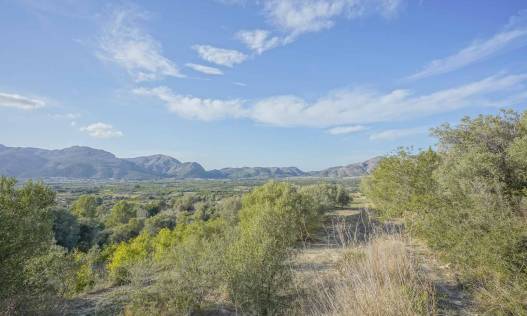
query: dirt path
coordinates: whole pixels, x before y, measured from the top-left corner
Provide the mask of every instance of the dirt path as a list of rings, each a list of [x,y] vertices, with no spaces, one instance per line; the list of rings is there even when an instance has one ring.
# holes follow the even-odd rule
[[[463,315],[461,316],[478,315],[472,311],[470,306],[471,300],[470,296],[464,291],[462,286],[457,279],[456,275],[448,264],[442,264],[423,242],[414,242],[411,246],[411,251],[420,259],[420,263],[423,270],[435,286],[437,297],[437,302],[441,315]]]
[[[382,224],[376,221],[371,220],[365,208],[352,208],[331,211],[327,213],[323,225],[312,238],[301,245],[299,253],[294,264],[294,268],[298,284],[304,288],[319,283],[325,274],[336,273],[336,265],[345,250],[346,246],[358,245],[366,241],[373,235],[380,232],[389,233],[400,233],[403,229],[402,224],[397,222],[386,223]],[[439,315],[477,315],[470,311],[470,298],[463,290],[449,266],[440,263],[434,255],[423,243],[413,242],[409,247],[410,251],[415,254],[423,270],[435,286],[439,311]]]
[[[97,290],[87,293],[67,302],[63,311],[63,315],[81,315],[85,316],[92,315],[109,315],[118,314],[121,308],[121,307],[118,303],[121,299],[125,299],[130,289],[126,286],[122,286],[120,287],[113,287]]]

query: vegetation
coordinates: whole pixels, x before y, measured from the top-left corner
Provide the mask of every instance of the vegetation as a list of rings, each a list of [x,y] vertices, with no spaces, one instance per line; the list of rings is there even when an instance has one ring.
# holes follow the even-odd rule
[[[432,283],[427,280],[417,261],[416,257],[408,251],[408,241],[401,235],[381,235],[376,236],[365,245],[360,247],[346,246],[337,263],[337,272],[328,276],[318,276],[313,286],[307,289],[307,293],[303,296],[300,310],[302,315],[390,315],[394,316],[405,315],[433,315],[437,314],[435,294]]]
[[[479,116],[475,118],[464,118],[458,126],[443,125],[432,132],[438,139],[437,151],[427,150],[412,154],[403,150],[383,160],[371,175],[362,182],[362,189],[384,217],[403,217],[413,234],[424,239],[449,262],[454,264],[464,284],[471,289],[481,311],[496,315],[525,315],[527,311],[527,262],[525,202],[527,187],[527,114],[520,114],[510,111],[504,111],[499,115]]]
[[[166,314],[190,314],[201,310],[225,308],[243,313],[262,315],[282,313],[289,308],[292,273],[289,266],[297,242],[310,236],[320,223],[320,218],[325,210],[342,205],[350,201],[347,190],[342,185],[328,184],[309,184],[302,186],[289,183],[270,182],[242,195],[236,190],[225,191],[171,192],[167,194],[137,197],[133,195],[126,197],[101,194],[81,194],[67,206],[57,206],[56,201],[71,196],[61,193],[56,200],[56,193],[44,185],[29,182],[18,188],[15,179],[0,178],[2,274],[1,307],[6,314],[29,313],[59,313],[66,303],[93,289],[125,285],[130,289],[123,295],[117,296],[104,303],[100,312],[113,314],[126,311],[135,315]]]
[[[332,272],[320,276],[321,281],[308,288],[298,289],[296,259],[305,244],[322,242],[317,234],[325,230],[329,214],[363,214],[367,202],[359,195],[356,179],[319,183],[313,178],[293,182],[225,181],[52,184],[54,189],[41,183],[28,182],[19,184],[13,179],[0,176],[0,313],[5,314],[62,314],[95,289],[109,291],[91,313],[108,314],[151,315],[188,315],[211,312],[250,315],[421,315],[438,313],[433,285],[423,272],[407,238],[420,238],[457,272],[458,279],[471,295],[478,313],[494,315],[527,315],[527,115],[505,110],[502,114],[463,119],[458,126],[443,125],[431,131],[438,139],[438,147],[419,151],[403,149],[381,160],[377,168],[361,181],[361,190],[373,204],[380,220],[404,220],[405,235],[377,235],[357,230],[359,223],[335,222],[331,224],[353,231],[326,231],[337,239],[354,239],[332,250],[339,255]],[[358,202],[356,209],[349,209],[350,203]]]

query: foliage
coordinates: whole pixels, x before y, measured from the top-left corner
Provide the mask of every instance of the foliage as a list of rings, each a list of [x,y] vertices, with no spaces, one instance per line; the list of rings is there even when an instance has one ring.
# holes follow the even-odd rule
[[[126,224],[132,218],[136,217],[136,210],[134,205],[124,200],[117,203],[113,206],[109,215],[106,220],[106,225],[111,227],[112,226],[116,226],[120,224]]]
[[[423,151],[416,155],[411,155],[406,150],[400,149],[397,154],[383,159],[373,171],[370,177],[364,178],[361,186],[362,192],[368,196],[382,212],[383,215],[389,217],[402,215],[406,212],[414,212],[417,208],[421,208],[428,204],[433,203],[437,198],[430,192],[435,192],[437,186],[432,174],[437,167],[440,160],[439,155],[430,149]]]
[[[284,307],[284,291],[291,282],[291,271],[287,264],[293,244],[306,233],[307,223],[317,216],[317,210],[291,184],[270,182],[254,190],[243,198],[243,207],[240,212],[240,220],[239,229],[234,240],[227,250],[225,275],[227,279],[227,289],[236,308],[246,313],[255,313],[261,315],[273,314]]]
[[[50,210],[55,198],[54,192],[41,184],[30,182],[19,188],[15,187],[16,181],[10,178],[0,177],[0,263],[0,285],[0,302],[4,302],[10,297],[14,297],[19,293],[26,290],[24,286],[24,267],[27,261],[33,258],[44,254],[52,243],[53,234],[52,227],[52,218]]]
[[[145,225],[144,229],[151,235],[156,235],[160,230],[164,228],[173,229],[176,225],[177,221],[176,220],[177,216],[174,212],[171,211],[167,212],[163,212],[149,218],[145,219]]]
[[[239,220],[239,212],[242,207],[241,198],[238,196],[228,197],[223,199],[219,201],[217,208],[218,215],[226,221],[228,225],[234,226],[234,225],[238,224]]]
[[[101,199],[91,195],[82,195],[74,202],[71,208],[72,213],[80,217],[85,217],[94,218],[97,214],[97,207],[102,203]]]
[[[77,246],[80,238],[80,227],[77,218],[66,209],[54,209],[52,213],[53,217],[53,227],[54,237],[57,244],[70,250]]]
[[[118,243],[129,240],[139,235],[144,226],[144,219],[140,218],[131,218],[127,223],[115,226],[110,229],[111,233],[108,240],[112,243]]]
[[[431,247],[438,250],[462,272],[463,281],[474,290],[484,310],[493,310],[494,314],[513,314],[520,310],[527,314],[527,306],[523,303],[527,297],[527,274],[524,267],[527,256],[524,233],[527,225],[523,212],[527,190],[527,156],[522,154],[527,152],[527,114],[520,115],[511,111],[505,111],[500,115],[479,116],[473,119],[464,118],[456,128],[446,124],[432,131],[439,140],[438,153],[430,150],[413,155],[403,152],[383,160],[362,186],[364,192],[386,217],[403,216],[412,232],[426,239]],[[523,288],[523,292],[516,289]]]
[[[320,211],[326,211],[332,209],[336,207],[344,207],[348,205],[352,200],[352,198],[347,190],[341,185],[334,184],[328,183],[318,183],[320,184],[309,185],[301,187],[300,192],[304,194],[315,202]]]
[[[127,281],[129,276],[128,271],[129,267],[132,265],[148,258],[152,245],[148,233],[143,233],[126,244],[126,242],[120,243],[115,250],[107,267],[111,278],[117,283],[123,283]]]

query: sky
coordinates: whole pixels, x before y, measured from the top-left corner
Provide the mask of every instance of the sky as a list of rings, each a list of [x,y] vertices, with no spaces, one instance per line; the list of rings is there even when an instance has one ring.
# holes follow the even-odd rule
[[[527,3],[523,0],[438,1],[380,0],[248,0],[150,1],[0,0],[0,145],[55,149],[80,145],[108,150],[121,158],[164,153],[183,161],[197,161],[207,168],[254,166],[297,166],[304,170],[316,170],[360,161],[392,152],[399,146],[426,148],[437,143],[428,130],[445,122],[454,124],[465,115],[495,114],[502,108],[527,110]]]

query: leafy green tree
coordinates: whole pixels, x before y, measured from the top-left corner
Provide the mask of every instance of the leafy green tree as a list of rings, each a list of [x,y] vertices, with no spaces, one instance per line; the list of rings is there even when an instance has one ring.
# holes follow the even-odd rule
[[[498,115],[483,115],[473,118],[463,118],[457,127],[445,124],[433,130],[433,135],[439,139],[436,152],[430,150],[411,155],[404,151],[383,160],[370,176],[361,183],[362,190],[385,217],[402,216],[411,232],[425,239],[432,248],[440,251],[447,260],[453,263],[461,274],[461,278],[473,291],[474,296],[486,312],[499,315],[522,315],[527,313],[525,302],[527,290],[527,272],[524,268],[527,252],[525,232],[527,225],[524,213],[527,189],[527,113],[521,114],[511,111],[504,111]]]
[[[8,300],[15,298],[21,292],[28,290],[24,286],[25,279],[24,268],[27,262],[31,259],[46,253],[53,241],[52,216],[50,209],[54,202],[55,195],[53,191],[40,183],[27,182],[21,188],[16,188],[16,179],[0,177],[0,285],[0,304],[4,306],[15,303]]]
[[[92,218],[96,217],[97,213],[97,207],[101,204],[101,200],[92,195],[82,195],[74,202],[71,208],[72,212],[73,213],[80,217],[85,217]]]
[[[57,244],[66,248],[70,250],[77,246],[77,244],[80,238],[80,227],[76,217],[67,210],[65,209],[56,209],[52,211],[53,217],[53,230],[55,239]]]
[[[346,207],[352,200],[352,198],[347,190],[341,185],[337,185],[336,195],[335,199],[336,205],[340,206],[341,207]]]
[[[397,154],[383,159],[369,177],[364,178],[361,184],[361,189],[381,212],[385,216],[389,217],[400,216],[407,212],[414,212],[425,206],[420,202],[427,203],[432,203],[437,200],[434,194],[437,189],[437,182],[433,176],[434,172],[438,166],[440,159],[437,153],[430,149],[423,151],[416,155],[412,155],[405,150],[401,149]]]
[[[239,230],[236,235],[226,254],[225,274],[227,278],[227,288],[236,308],[245,313],[255,313],[259,315],[266,315],[275,313],[284,307],[283,291],[291,284],[291,271],[286,263],[291,254],[291,246],[300,238],[306,234],[307,223],[317,216],[316,210],[311,203],[290,184],[271,182],[255,189],[250,193],[244,196],[240,213],[240,219]]]
[[[136,217],[136,210],[133,204],[123,200],[113,206],[109,215],[106,220],[106,224],[111,227],[111,226],[115,226],[121,224],[126,224],[132,218]]]
[[[177,220],[177,214],[172,211],[170,212],[163,212],[151,217],[147,218],[145,221],[145,225],[144,230],[148,232],[151,235],[156,235],[161,229],[165,228],[172,229],[176,226]]]
[[[109,237],[110,243],[118,243],[129,240],[139,235],[144,226],[144,219],[140,218],[132,218],[125,224],[118,225],[111,228],[111,234]]]

